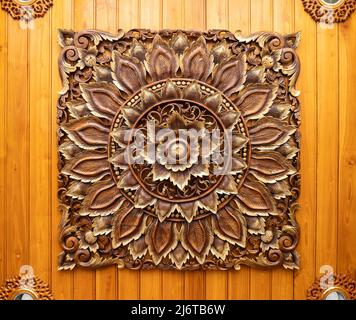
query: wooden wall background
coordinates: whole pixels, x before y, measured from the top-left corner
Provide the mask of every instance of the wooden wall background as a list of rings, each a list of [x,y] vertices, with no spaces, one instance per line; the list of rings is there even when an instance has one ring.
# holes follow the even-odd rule
[[[300,299],[306,298],[306,290],[318,274],[320,266],[327,264],[340,272],[350,272],[356,277],[356,113],[356,13],[345,23],[326,29],[315,23],[304,11],[300,0],[59,0],[54,0],[54,6],[44,18],[36,19],[34,29],[21,29],[19,23],[0,9],[0,281],[17,274],[21,265],[28,264],[33,266],[37,275],[50,284],[56,299]],[[301,269],[297,271],[274,270],[267,271],[245,268],[237,272],[204,272],[118,271],[115,266],[97,271],[77,270],[70,272],[58,272],[56,264],[59,247],[57,240],[57,228],[60,218],[56,208],[56,98],[61,85],[57,70],[57,60],[59,49],[57,42],[57,28],[85,29],[94,28],[114,32],[119,28],[128,29],[132,27],[202,29],[212,28],[241,29],[245,35],[255,31],[272,30],[285,33],[302,30],[302,41],[298,50],[302,67],[298,87],[301,91],[302,123],[302,195],[300,199],[301,209],[297,216],[301,229],[301,240],[298,249],[301,255]]]

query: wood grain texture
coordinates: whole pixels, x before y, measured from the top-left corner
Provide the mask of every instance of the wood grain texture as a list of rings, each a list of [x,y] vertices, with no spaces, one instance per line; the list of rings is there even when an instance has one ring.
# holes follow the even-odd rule
[[[301,127],[301,170],[302,181],[300,203],[301,208],[297,213],[297,217],[301,231],[301,235],[298,250],[301,255],[301,269],[295,273],[294,280],[294,299],[305,299],[306,291],[315,278],[315,251],[317,202],[316,197],[317,193],[317,164],[316,160],[317,150],[317,85],[316,62],[316,25],[310,17],[304,14],[303,6],[301,1],[295,1],[295,28],[302,31],[302,40],[298,49],[299,56],[302,64],[301,72],[297,86],[301,92],[300,99],[302,120]]]
[[[355,252],[356,240],[355,226],[356,224],[356,141],[355,137],[356,125],[356,101],[354,95],[356,87],[356,70],[355,66],[356,46],[356,42],[353,34],[356,29],[356,18],[354,14],[343,24],[339,26],[339,33],[338,37],[339,43],[339,173],[338,177],[339,181],[339,187],[338,228],[337,232],[338,238],[338,253],[337,262],[339,271],[351,273],[355,278],[356,274],[355,266],[356,262]]]
[[[57,42],[57,34],[59,28],[71,29],[73,27],[72,20],[74,8],[73,0],[65,0],[53,7],[53,11],[50,11],[52,24],[51,31],[51,88],[52,86],[51,99],[52,103],[50,108],[51,112],[51,173],[50,177],[51,185],[51,223],[52,243],[51,254],[52,258],[51,271],[52,279],[50,283],[53,294],[57,299],[73,299],[73,272],[58,272],[58,256],[60,249],[58,238],[58,227],[61,217],[58,211],[57,190],[57,115],[55,107],[57,105],[58,95],[62,85],[58,70],[57,61],[59,55],[60,49]]]
[[[295,30],[294,11],[294,0],[273,0],[273,29],[278,31],[283,34],[287,34],[291,33]],[[271,299],[293,299],[293,271],[277,269],[272,271],[271,278]]]
[[[330,264],[340,272],[350,272],[356,277],[356,259],[354,253],[356,238],[354,230],[356,205],[356,146],[355,142],[356,112],[354,93],[356,89],[355,57],[356,53],[356,15],[332,29],[326,29],[316,24],[305,12],[300,0],[63,0],[57,1],[45,17],[35,21],[35,29],[21,29],[19,24],[1,10],[0,17],[0,281],[17,273],[21,265],[31,263],[39,276],[50,283],[55,299],[87,298],[92,299],[150,299],[203,299],[207,298],[252,299],[304,299],[308,288],[318,274],[321,265]],[[60,220],[56,199],[57,163],[56,116],[55,107],[61,85],[57,69],[58,48],[57,41],[57,28],[85,29],[94,27],[113,32],[118,28],[128,29],[136,27],[151,28],[182,28],[189,29],[228,28],[232,31],[241,29],[243,34],[264,30],[271,30],[283,33],[300,30],[302,34],[302,41],[297,51],[301,61],[301,72],[297,86],[301,93],[300,99],[302,118],[301,170],[302,180],[300,203],[297,219],[301,228],[301,237],[298,251],[301,256],[301,269],[292,273],[283,270],[263,271],[243,267],[240,271],[218,272],[173,272],[150,271],[140,272],[107,268],[96,271],[57,271],[57,258],[59,251],[57,228]]]
[[[3,10],[0,14],[0,85],[0,156],[0,230],[0,279],[4,279],[6,274],[6,223],[7,223],[5,214],[6,210],[5,205],[7,183],[6,180],[6,171],[5,167],[6,161],[6,119],[7,85],[7,58],[8,60],[7,51],[8,46],[7,43],[7,23],[6,14]]]

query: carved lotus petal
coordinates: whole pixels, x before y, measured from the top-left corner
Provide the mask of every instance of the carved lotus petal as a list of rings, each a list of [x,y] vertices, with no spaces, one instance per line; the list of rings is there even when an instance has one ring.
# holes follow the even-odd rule
[[[152,92],[148,90],[144,89],[142,89],[141,92],[141,97],[142,105],[143,109],[147,108],[155,104],[159,101],[159,98]]]
[[[212,70],[213,66],[213,56],[209,52],[207,48],[206,43],[203,37],[201,36],[185,51],[182,60],[182,69],[183,77],[187,78],[198,79],[196,80],[206,81],[210,74]]]
[[[146,53],[147,51],[144,45],[139,41],[136,40],[138,39],[133,39],[132,45],[131,45],[130,49],[130,53],[131,57],[135,58],[142,62],[143,61],[145,60]]]
[[[88,190],[87,194],[84,199],[82,208],[80,212],[81,215],[102,216],[113,214],[120,206],[123,200],[123,196],[117,187],[114,181],[110,179],[111,180],[101,181],[91,186]]]
[[[228,242],[222,240],[217,237],[214,237],[214,239],[213,243],[211,247],[211,253],[215,256],[220,259],[225,260],[229,252],[230,246]]]
[[[244,212],[249,215],[255,216],[260,215],[276,214],[276,209],[274,201],[269,191],[262,183],[255,181],[246,181],[240,188],[236,198],[236,202],[240,210]]]
[[[225,175],[222,181],[219,185],[217,189],[217,192],[225,194],[235,194],[238,192],[237,187],[237,185],[234,178],[230,175]]]
[[[189,45],[188,39],[186,35],[184,33],[180,32],[178,32],[176,36],[172,38],[171,45],[174,50],[177,54],[182,54],[184,51]]]
[[[295,132],[296,128],[281,121],[277,119],[269,117],[265,117],[257,121],[249,130],[251,138],[251,142],[252,146],[262,150],[272,150],[284,143],[287,142],[291,134]]]
[[[107,159],[107,155],[105,152],[93,151],[85,151],[78,154],[73,158],[66,163],[62,170],[62,173],[68,175],[73,178],[77,180],[81,180],[83,182],[95,182],[99,180],[105,176],[109,174],[109,163]]]
[[[131,255],[132,255],[133,259],[137,259],[143,257],[146,253],[148,249],[147,245],[145,241],[145,236],[141,236],[138,240],[135,240],[131,241],[128,247],[129,250]]]
[[[122,244],[125,245],[133,240],[137,240],[145,232],[146,226],[147,215],[145,215],[141,209],[135,209],[132,204],[128,203],[128,201],[125,201],[118,210],[115,216],[113,223],[112,239],[113,247],[116,248]]]
[[[214,68],[213,75],[213,85],[224,93],[228,96],[230,96],[234,93],[238,92],[242,88],[246,78],[246,57],[244,53],[236,57],[234,56],[225,61],[222,62]]]
[[[212,222],[215,233],[222,239],[227,241],[232,244],[237,244],[243,247],[245,246],[246,236],[246,222],[241,212],[237,210],[234,210],[227,206],[219,210],[216,216],[212,216]]]
[[[162,92],[162,99],[167,100],[173,99],[177,99],[181,97],[181,91],[179,88],[173,81],[169,80],[168,80],[165,85]]]
[[[66,193],[66,195],[75,199],[84,199],[84,198],[87,193],[88,187],[89,189],[90,184],[86,183],[82,183],[81,181],[72,181],[70,184]]]
[[[176,206],[170,202],[161,200],[157,200],[156,204],[155,205],[156,214],[157,214],[159,221],[163,221],[175,210]]]
[[[93,115],[111,120],[112,120],[115,115],[124,101],[119,92],[114,85],[110,84],[106,84],[100,85],[93,83],[89,84],[81,84],[81,89],[83,96],[87,102],[87,105]]]
[[[180,243],[179,243],[174,250],[169,253],[169,257],[172,261],[177,267],[179,269],[181,269],[185,263],[189,258],[189,254],[188,251],[186,251]]]
[[[63,143],[62,143],[59,148],[60,153],[64,156],[65,159],[69,160],[75,156],[77,154],[83,150],[71,141],[67,141]]]
[[[204,105],[205,105],[211,110],[216,113],[220,113],[221,110],[222,96],[220,93],[216,93],[216,94],[209,96],[204,100]]]
[[[267,182],[272,183],[285,178],[289,175],[294,174],[297,170],[278,152],[271,151],[267,152],[254,152],[252,155],[250,165],[250,170],[251,174],[255,176],[259,180],[263,182]]]
[[[196,101],[198,102],[202,100],[202,97],[200,87],[196,82],[192,82],[189,86],[184,89],[183,93],[183,97],[186,99]]]
[[[157,199],[155,198],[147,192],[142,188],[140,188],[136,191],[134,200],[135,206],[135,207],[140,208],[144,208],[150,205],[152,205],[156,203]]]
[[[118,187],[127,190],[134,190],[138,188],[139,186],[139,184],[132,172],[131,170],[125,170],[121,175],[118,182]]]
[[[109,130],[107,126],[99,119],[95,117],[88,117],[77,119],[71,121],[62,126],[62,129],[67,133],[69,138],[78,146],[84,149],[91,149],[106,148],[109,134]]]
[[[216,193],[217,192],[212,192],[207,195],[199,200],[199,206],[208,210],[214,213],[218,212],[217,211],[218,197]]]
[[[181,214],[186,220],[186,221],[190,223],[193,219],[196,214],[198,207],[198,203],[195,201],[191,201],[189,202],[179,203],[181,204],[177,205],[177,211],[181,213]]]
[[[174,78],[178,69],[179,65],[174,51],[158,34],[154,38],[152,45],[152,49],[148,55],[147,63],[146,64],[146,68],[151,76],[153,81],[169,78]]]
[[[162,258],[166,256],[170,251],[176,247],[177,243],[177,239],[174,224],[171,222],[163,221],[165,222],[160,222],[156,219],[148,228],[145,239],[149,251],[155,264],[159,264]]]
[[[240,91],[238,96],[235,102],[237,106],[241,112],[243,117],[247,120],[252,119],[259,119],[263,115],[268,112],[276,96],[277,91],[278,87],[265,84],[255,84],[247,86],[242,90]]]
[[[224,40],[223,40],[212,48],[211,51],[212,56],[213,54],[214,59],[215,60],[213,60],[215,64],[218,64],[225,60],[227,60],[230,56],[230,50],[229,50],[227,42]]]
[[[199,263],[204,263],[205,258],[209,251],[214,239],[211,228],[206,220],[200,220],[195,220],[188,224],[183,224],[181,232],[181,241],[183,248],[189,251],[190,255],[196,258]]]
[[[125,56],[115,51],[113,54],[113,59],[112,66],[114,82],[117,87],[121,90],[130,95],[138,90],[146,84],[145,73],[145,69],[143,64],[137,58],[133,57]]]

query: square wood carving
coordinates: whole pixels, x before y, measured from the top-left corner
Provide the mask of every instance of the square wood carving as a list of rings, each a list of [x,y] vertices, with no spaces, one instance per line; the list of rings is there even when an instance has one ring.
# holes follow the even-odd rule
[[[283,266],[287,268],[298,268],[298,256],[295,250],[300,232],[295,217],[300,184],[299,171],[299,106],[295,84],[299,74],[299,60],[295,51],[299,41],[299,34],[283,35],[263,32],[244,37],[224,30],[196,31],[164,30],[157,32],[146,30],[119,31],[117,36],[93,30],[78,32],[61,30],[59,39],[62,49],[58,63],[63,84],[58,106],[59,189],[58,193],[62,215],[60,242],[63,250],[59,258],[59,269],[71,269],[76,266],[97,267],[112,264],[132,269],[148,268],[177,269],[239,269],[242,264],[263,267]]]

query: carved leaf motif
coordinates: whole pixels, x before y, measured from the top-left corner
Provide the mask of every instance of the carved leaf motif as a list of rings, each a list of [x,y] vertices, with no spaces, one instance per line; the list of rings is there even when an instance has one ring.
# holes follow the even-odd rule
[[[177,54],[182,54],[184,51],[189,45],[188,39],[186,35],[184,33],[180,32],[178,32],[176,36],[172,38],[171,45],[174,50]]]
[[[226,256],[228,255],[230,246],[228,242],[222,240],[217,237],[214,237],[214,239],[213,243],[211,247],[211,253],[220,259],[225,260]]]
[[[101,121],[98,118],[91,116],[83,118],[76,119],[62,125],[62,129],[67,133],[69,138],[77,145],[82,148],[90,150],[91,149],[106,148],[109,134],[109,130],[107,126]]]
[[[84,199],[82,209],[80,212],[81,215],[99,216],[97,215],[103,216],[113,214],[120,206],[123,200],[123,196],[117,187],[114,181],[110,179],[111,180],[101,181],[95,184],[90,187],[87,194]]]
[[[134,57],[125,56],[114,50],[113,55],[113,59],[112,66],[114,83],[119,89],[130,95],[138,90],[147,83],[145,78],[146,72],[143,63]]]
[[[92,150],[94,151],[85,151],[78,154],[73,158],[66,163],[62,170],[62,173],[68,175],[77,180],[81,180],[83,182],[95,182],[99,180],[109,173],[109,165],[106,152],[101,152]]]
[[[267,185],[267,186],[276,199],[279,199],[284,198],[291,195],[291,191],[290,190],[291,188],[286,178],[285,180],[278,181],[274,183],[268,184]]]
[[[220,63],[213,71],[213,86],[220,90],[228,96],[230,96],[241,89],[246,78],[246,57],[244,53],[240,55],[234,58],[234,56],[225,61]]]
[[[80,199],[80,200],[84,198],[90,185],[90,184],[79,182],[81,181],[72,181],[70,184],[66,193],[66,195],[71,197],[75,199]]]
[[[133,259],[137,259],[145,255],[147,251],[148,248],[145,242],[145,236],[141,236],[138,240],[135,240],[131,242],[130,243],[128,247],[128,248],[130,252],[133,257]]]
[[[219,210],[216,216],[212,216],[212,220],[214,231],[220,238],[227,241],[232,244],[238,244],[243,247],[245,246],[246,236],[246,222],[242,215],[242,213],[236,209],[234,210],[230,207],[226,206]]]
[[[209,76],[212,70],[213,66],[213,56],[209,53],[207,48],[206,43],[203,37],[199,37],[191,46],[190,48],[185,51],[183,56],[182,63],[182,69],[183,77],[187,78],[191,78],[203,81],[205,82]]]
[[[144,232],[146,228],[147,215],[145,215],[141,209],[135,209],[132,204],[127,201],[125,201],[118,210],[115,215],[113,223],[113,229],[112,233],[113,247],[116,248],[122,244],[125,245],[133,240],[137,240]]]
[[[272,196],[269,191],[262,183],[255,181],[246,181],[241,187],[235,199],[239,209],[248,214],[253,216],[260,215],[276,214],[275,202]]]
[[[236,105],[241,112],[245,120],[254,119],[259,119],[263,115],[268,112],[276,96],[277,91],[278,87],[268,84],[254,84],[246,87],[240,92],[236,99]]]
[[[181,92],[179,88],[173,81],[169,80],[168,80],[165,85],[162,92],[162,99],[166,100],[173,99],[177,99],[181,97]]]
[[[159,222],[156,218],[153,223],[149,227],[145,239],[149,251],[155,264],[159,264],[163,257],[164,257],[172,250],[176,247],[177,243],[177,238],[174,225],[173,223],[167,221]]]
[[[152,49],[148,56],[146,68],[151,76],[153,81],[157,81],[163,79],[170,78],[174,78],[178,69],[179,65],[173,49],[158,35],[156,35],[152,43]]]
[[[198,206],[197,202],[193,201],[189,202],[181,203],[178,205],[177,204],[177,209],[188,222],[191,222],[196,214]]]
[[[189,258],[189,254],[183,247],[180,243],[179,243],[175,249],[169,253],[169,257],[177,267],[179,269],[181,269],[185,263]]]
[[[93,115],[105,118],[111,121],[115,115],[124,101],[119,92],[114,85],[105,83],[100,84],[92,83],[90,84],[81,84],[81,90],[83,94],[84,99],[87,101],[87,105]]]
[[[197,259],[199,263],[204,263],[205,258],[209,251],[214,238],[212,233],[211,228],[208,224],[207,220],[195,220],[188,224],[182,224],[182,246],[187,250],[188,250],[191,255]]]
[[[296,172],[296,170],[280,153],[275,151],[263,152],[259,152],[255,151],[251,156],[250,167],[250,171],[259,181],[265,182],[272,183],[283,179],[292,174]]]
[[[59,146],[59,150],[62,155],[63,155],[65,159],[69,160],[75,156],[78,153],[84,150],[82,150],[82,149],[70,141],[66,141]]]
[[[279,146],[289,140],[290,135],[295,132],[296,128],[281,121],[281,120],[270,117],[266,117],[257,121],[249,130],[251,138],[251,142],[252,146],[257,148],[261,150],[271,150],[275,149]]]
[[[128,189],[134,190],[138,188],[139,186],[139,185],[131,170],[127,170],[123,172],[119,178],[118,185],[119,188],[122,188],[126,190],[130,190]]]

